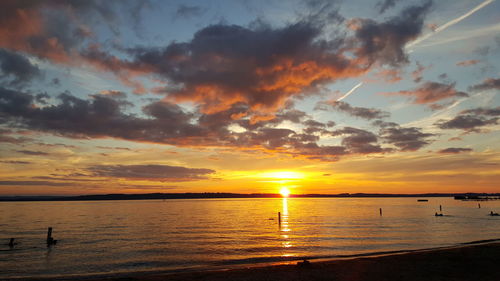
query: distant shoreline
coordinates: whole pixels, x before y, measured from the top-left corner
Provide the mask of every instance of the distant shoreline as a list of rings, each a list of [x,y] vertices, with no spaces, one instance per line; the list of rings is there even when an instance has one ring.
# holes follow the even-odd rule
[[[190,199],[213,199],[236,198],[282,198],[281,194],[259,193],[248,194],[230,193],[150,193],[146,194],[105,194],[69,196],[0,196],[0,202],[13,202],[36,201],[87,201],[110,200],[151,200]],[[390,194],[368,193],[344,193],[340,194],[294,194],[289,196],[289,198],[413,198],[420,197],[424,198],[435,197],[455,197],[458,199],[470,197],[483,197],[487,196],[496,197],[500,196],[500,193],[435,193],[413,194]]]
[[[359,281],[378,280],[405,280],[409,281],[418,280],[475,280],[500,280],[500,273],[497,269],[497,260],[500,253],[500,239],[490,239],[488,240],[475,241],[449,246],[423,249],[386,252],[377,252],[343,258],[312,260],[306,265],[300,265],[295,261],[286,262],[263,265],[249,265],[218,269],[205,269],[176,272],[169,271],[135,272],[108,274],[59,276],[24,278],[12,278],[7,280],[72,280],[117,281],[124,280],[135,281],[155,281],[164,280],[177,281],[194,280],[217,281],[230,280],[239,281],[266,280],[298,280],[329,280],[336,277],[332,280],[355,280]]]

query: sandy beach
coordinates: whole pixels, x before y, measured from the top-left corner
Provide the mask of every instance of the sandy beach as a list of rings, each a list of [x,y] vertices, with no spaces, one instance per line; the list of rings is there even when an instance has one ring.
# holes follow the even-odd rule
[[[343,280],[350,281],[385,280],[424,280],[428,281],[437,280],[472,280],[476,281],[483,280],[500,280],[500,273],[498,269],[500,258],[500,242],[496,240],[492,242],[480,242],[452,247],[416,251],[378,256],[361,257],[357,258],[327,261],[311,261],[310,264],[302,265],[295,263],[267,266],[259,266],[224,270],[178,273],[138,273],[122,274],[110,277],[71,277],[51,278],[45,280],[82,280],[105,281],[150,281],[171,280],[175,281],[196,280],[216,281],[221,280],[239,280],[243,281],[258,280],[284,280],[288,281],[311,280]]]

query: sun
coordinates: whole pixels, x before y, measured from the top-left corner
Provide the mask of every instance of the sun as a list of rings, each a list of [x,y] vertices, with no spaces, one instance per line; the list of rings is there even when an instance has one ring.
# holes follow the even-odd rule
[[[290,193],[289,189],[285,187],[283,187],[282,189],[281,187],[280,194],[284,197],[289,197]]]

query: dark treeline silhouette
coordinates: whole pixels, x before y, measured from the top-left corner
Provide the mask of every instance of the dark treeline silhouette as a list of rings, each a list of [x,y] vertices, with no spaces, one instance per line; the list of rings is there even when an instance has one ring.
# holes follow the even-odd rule
[[[281,194],[261,193],[244,194],[234,193],[150,193],[146,194],[102,194],[90,195],[68,196],[6,196],[0,197],[0,201],[82,201],[105,200],[141,200],[164,199],[204,199],[227,198],[282,198]],[[485,193],[436,193],[414,194],[394,194],[372,193],[342,193],[340,194],[292,194],[288,197],[295,198],[354,198],[401,197],[453,197],[458,198],[480,196],[500,196],[500,193],[491,194]]]

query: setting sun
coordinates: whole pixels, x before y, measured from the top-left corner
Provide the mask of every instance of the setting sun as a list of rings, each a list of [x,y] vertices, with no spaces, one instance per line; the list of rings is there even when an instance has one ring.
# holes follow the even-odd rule
[[[290,194],[290,192],[288,188],[284,187],[282,189],[281,187],[280,194],[284,197],[288,197]]]

